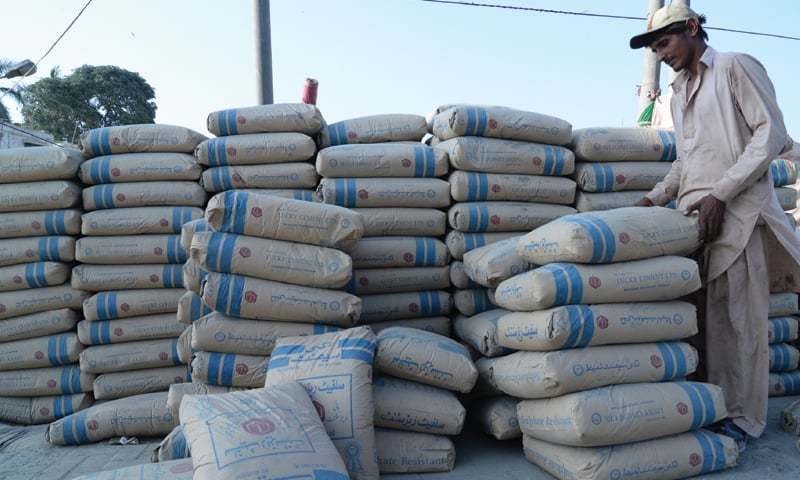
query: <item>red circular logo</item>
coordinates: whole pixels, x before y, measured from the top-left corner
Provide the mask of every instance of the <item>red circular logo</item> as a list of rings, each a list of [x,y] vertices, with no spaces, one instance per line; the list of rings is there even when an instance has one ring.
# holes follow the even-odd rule
[[[244,296],[246,302],[251,304],[256,302],[257,300],[257,295],[255,292],[251,291],[247,291]]]
[[[408,308],[410,312],[414,312],[414,313],[418,312],[419,308],[419,306],[415,303],[411,303]]]
[[[497,193],[501,191],[501,186],[497,184],[493,184],[491,187],[492,192]]]
[[[40,415],[45,416],[49,415],[49,409],[46,407],[42,407],[39,411]]]
[[[1,313],[5,312],[6,308],[4,304],[0,304],[0,313]]]
[[[111,174],[112,176],[117,177],[120,175],[120,171],[118,168],[115,168],[111,169]]]
[[[243,179],[239,173],[234,173],[231,177],[234,182],[241,183],[243,182]]]
[[[324,406],[320,403],[314,400],[312,400],[312,404],[313,404],[317,412],[320,419],[324,421],[325,419],[325,410]]]
[[[358,138],[358,135],[356,133],[351,131],[352,132],[348,132],[348,138],[352,140]]]
[[[184,378],[179,376],[175,376],[177,377],[174,377],[174,382],[177,383],[182,383],[184,382]]]
[[[625,244],[626,244],[630,241],[630,237],[628,233],[624,232],[621,232],[619,235],[619,239],[620,243]]]
[[[662,147],[658,144],[653,144],[652,148],[654,152],[655,151],[659,151],[661,148]]]
[[[626,178],[624,175],[620,174],[615,177],[616,184],[624,184],[626,180]]]
[[[494,129],[497,128],[498,125],[496,120],[494,119],[489,119],[489,120],[488,124],[490,129]]]
[[[31,223],[31,227],[36,230],[40,230],[41,229],[41,225],[40,222],[36,221],[34,221]]]
[[[770,330],[768,333],[768,338],[770,341],[773,340],[773,331]]]
[[[247,374],[249,370],[247,365],[243,363],[238,363],[240,364],[236,364],[235,369],[237,375],[243,375]]]
[[[121,140],[117,137],[115,137],[111,139],[111,144],[117,146],[121,144]]]
[[[261,208],[257,207],[253,207],[251,210],[251,215],[256,218],[260,218],[261,217],[263,213]]]
[[[124,333],[122,328],[118,327],[114,329],[114,335],[118,337],[123,336]]]
[[[237,122],[240,124],[245,124],[246,122],[246,118],[240,115],[238,116],[237,117]]]
[[[651,365],[655,368],[659,368],[663,365],[662,360],[660,356],[653,354],[655,355],[651,355],[650,359]]]
[[[25,253],[26,257],[31,258],[34,256],[34,251],[31,249],[27,249]]]
[[[367,277],[361,277],[359,280],[359,284],[363,286],[367,286],[369,282]]]
[[[364,189],[362,189],[358,191],[358,197],[361,199],[368,199],[369,195],[368,191]]]
[[[165,227],[166,227],[169,225],[169,221],[167,219],[163,219],[163,217],[159,222],[160,226]]]
[[[696,467],[700,464],[702,460],[700,455],[696,453],[691,453],[689,458],[689,462],[692,467]]]
[[[403,158],[401,163],[404,168],[408,168],[411,166],[411,162],[409,159],[405,158]]]
[[[594,276],[591,276],[588,281],[589,285],[593,288],[599,288],[601,285],[601,281],[598,277]]]
[[[155,247],[153,251],[154,251],[154,254],[159,256],[163,255],[163,249],[160,247]]]
[[[167,352],[160,352],[159,355],[159,359],[163,361],[164,361],[168,360],[169,356]]]
[[[597,324],[598,328],[603,329],[604,329],[608,328],[609,324],[609,319],[604,316],[601,315],[597,317]]]
[[[783,386],[782,383],[776,383],[774,386],[775,391],[779,392],[783,390]]]
[[[118,193],[116,196],[116,199],[121,202],[123,202],[126,200],[126,196],[122,193]]]
[[[500,217],[496,215],[492,215],[490,218],[490,222],[494,225],[496,225],[500,224]]]
[[[681,402],[679,402],[676,406],[676,408],[679,414],[684,415],[688,414],[688,407],[685,403]]]
[[[13,282],[17,284],[21,284],[23,280],[21,276],[17,275],[13,277]]]
[[[232,147],[227,147],[226,151],[229,156],[236,156],[237,152],[236,148]]]
[[[538,166],[539,166],[542,164],[542,160],[541,158],[537,156],[538,157],[533,157],[532,161],[533,165]]]
[[[412,253],[408,252],[403,255],[403,258],[406,263],[411,263],[414,261],[414,257]]]
[[[241,247],[239,251],[240,256],[247,258],[251,256],[251,252],[249,248],[245,247]]]
[[[57,384],[57,383],[55,379],[51,379],[47,381],[47,386],[50,388],[55,388]]]
[[[90,420],[87,424],[87,428],[92,431],[97,430],[98,426],[98,425],[97,421],[93,420]]]
[[[37,360],[40,360],[44,358],[44,356],[43,352],[39,351],[35,352],[35,355],[34,355]]]
[[[153,283],[157,283],[159,280],[159,276],[155,274],[152,274],[150,277],[150,281]]]
[[[251,419],[241,425],[244,429],[244,430],[253,435],[266,435],[272,433],[275,429],[274,423],[267,419],[260,418],[262,419]]]
[[[122,303],[120,307],[121,309],[122,310],[126,312],[130,310],[130,305],[126,303]]]

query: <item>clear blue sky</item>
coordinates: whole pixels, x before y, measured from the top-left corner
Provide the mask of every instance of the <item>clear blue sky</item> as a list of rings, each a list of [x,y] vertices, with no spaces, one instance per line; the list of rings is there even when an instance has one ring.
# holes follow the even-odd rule
[[[628,49],[628,37],[643,30],[644,22],[567,16],[431,4],[412,0],[271,0],[275,102],[299,101],[304,79],[309,75],[320,80],[319,106],[328,122],[364,115],[386,113],[426,113],[441,103],[464,102],[503,105],[560,116],[577,127],[633,125],[638,112],[634,91],[642,76],[642,52]],[[114,64],[140,73],[156,90],[157,122],[188,126],[207,134],[204,118],[212,110],[256,104],[253,9],[251,0],[96,0],[40,67],[41,76],[57,64],[65,73],[83,64]],[[85,0],[3,1],[2,56],[10,59],[38,58],[83,5]],[[747,52],[762,60],[774,83],[790,134],[800,140],[800,105],[794,92],[800,75],[799,42],[712,31],[710,44],[719,50]],[[800,3],[796,0],[749,2],[742,0],[693,0],[692,8],[708,16],[709,25],[799,36]],[[491,3],[638,16],[646,15],[647,0],[486,0]],[[669,67],[663,66],[662,84],[669,78]]]

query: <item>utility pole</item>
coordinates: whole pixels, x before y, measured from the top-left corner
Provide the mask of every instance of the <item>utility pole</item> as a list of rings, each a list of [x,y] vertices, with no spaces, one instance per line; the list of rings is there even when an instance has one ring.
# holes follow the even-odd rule
[[[269,0],[254,0],[256,53],[257,59],[256,65],[258,96],[258,100],[259,104],[270,104],[274,103],[273,90],[272,67],[271,35],[270,24],[270,4]]]
[[[660,75],[661,65],[655,53],[648,48],[644,48],[644,63],[643,78],[639,93],[639,112],[642,112],[653,100],[660,87]],[[664,6],[664,0],[648,0],[648,16],[652,15],[655,11]]]

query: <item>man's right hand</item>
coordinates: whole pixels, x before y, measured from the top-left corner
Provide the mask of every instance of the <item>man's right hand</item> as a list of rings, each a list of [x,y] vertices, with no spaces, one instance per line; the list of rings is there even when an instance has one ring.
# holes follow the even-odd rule
[[[645,197],[640,200],[633,205],[635,207],[653,207],[654,205],[652,201],[648,198]]]

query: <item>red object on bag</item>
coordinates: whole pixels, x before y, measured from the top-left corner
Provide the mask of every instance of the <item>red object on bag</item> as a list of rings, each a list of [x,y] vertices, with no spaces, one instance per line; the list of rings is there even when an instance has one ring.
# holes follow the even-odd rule
[[[316,105],[317,100],[318,86],[319,85],[317,80],[312,78],[307,78],[305,81],[303,93],[302,98],[302,103]]]

